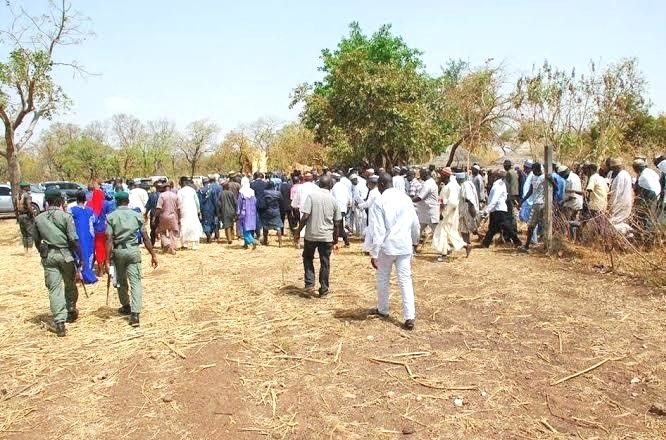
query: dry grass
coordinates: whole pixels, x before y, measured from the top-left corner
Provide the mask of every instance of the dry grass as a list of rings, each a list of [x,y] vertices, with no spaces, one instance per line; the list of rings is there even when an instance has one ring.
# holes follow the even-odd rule
[[[135,330],[115,314],[116,300],[112,292],[111,307],[105,307],[105,286],[94,286],[91,298],[80,297],[81,322],[70,326],[68,338],[58,339],[39,323],[49,321],[48,304],[37,256],[22,257],[14,222],[0,222],[0,274],[4,287],[0,300],[0,438],[186,439],[223,438],[396,438],[413,431],[411,438],[666,438],[666,418],[648,413],[651,404],[666,405],[666,347],[664,343],[664,296],[657,290],[639,286],[630,278],[598,273],[582,260],[518,255],[505,248],[475,251],[470,258],[437,265],[433,255],[420,256],[414,263],[418,324],[412,333],[400,329],[400,295],[392,295],[392,320],[367,319],[365,311],[375,302],[373,271],[356,244],[333,257],[332,294],[327,300],[299,298],[302,273],[299,253],[292,248],[262,247],[253,252],[219,245],[204,245],[199,253],[183,251],[174,257],[161,256],[159,269],[152,271],[144,258],[144,310],[141,329]],[[584,374],[554,385],[555,381],[592,366],[607,358],[613,359]]]

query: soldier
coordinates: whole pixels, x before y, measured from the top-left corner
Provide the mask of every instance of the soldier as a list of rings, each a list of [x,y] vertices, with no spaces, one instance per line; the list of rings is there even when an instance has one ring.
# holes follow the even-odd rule
[[[30,184],[22,181],[19,185],[22,192],[18,195],[16,203],[16,212],[22,238],[22,242],[25,250],[25,254],[27,257],[33,246],[34,222],[35,221],[34,214],[31,207],[32,202],[30,192]]]
[[[156,255],[145,227],[143,216],[129,208],[129,194],[125,192],[116,192],[115,197],[118,208],[106,217],[106,233],[107,237],[106,246],[107,257],[106,268],[108,274],[109,262],[113,257],[118,285],[118,294],[121,305],[117,312],[122,315],[129,315],[129,324],[133,327],[138,327],[142,303],[141,268],[141,254],[137,237],[137,230],[141,233],[146,248],[151,255],[151,264],[154,269],[158,264]],[[128,279],[131,292],[131,302],[128,293]]]
[[[76,307],[78,293],[75,280],[76,270],[75,255],[80,255],[78,240],[73,220],[71,215],[61,209],[64,202],[59,189],[53,188],[44,192],[49,208],[35,218],[34,239],[40,253],[42,265],[44,269],[45,283],[49,293],[50,306],[57,336],[62,337],[66,336],[65,322],[72,323],[78,318],[78,311]],[[64,281],[64,293],[62,285]],[[72,254],[71,249],[76,253]]]

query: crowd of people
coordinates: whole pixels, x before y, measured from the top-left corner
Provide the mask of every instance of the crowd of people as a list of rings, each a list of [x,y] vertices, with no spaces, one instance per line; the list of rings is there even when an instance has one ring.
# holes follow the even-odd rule
[[[178,184],[160,179],[148,191],[132,182],[92,182],[88,191],[77,194],[76,201],[67,206],[58,189],[46,191],[47,210],[35,219],[30,207],[29,185],[21,183],[22,193],[17,201],[20,228],[26,253],[35,241],[40,248],[57,334],[64,335],[64,322],[77,320],[75,275],[85,284],[96,282],[98,277],[113,270],[121,306],[119,313],[130,316],[130,324],[138,326],[141,307],[140,256],[138,245],[144,243],[156,267],[157,260],[153,245],[158,243],[164,253],[174,254],[180,249],[198,250],[201,239],[231,244],[240,239],[245,250],[269,243],[270,230],[275,232],[279,247],[287,234],[295,247],[302,248],[305,287],[303,295],[325,297],[329,292],[330,255],[340,242],[349,247],[351,236],[363,239],[363,249],[376,271],[378,302],[373,314],[388,316],[388,289],[391,270],[395,266],[402,297],[405,328],[414,328],[414,297],[411,276],[411,257],[429,245],[436,253],[438,262],[446,261],[453,252],[465,250],[465,257],[471,256],[473,235],[483,247],[489,247],[496,235],[525,253],[538,241],[544,225],[547,185],[552,185],[553,227],[577,241],[579,229],[589,224],[604,239],[614,234],[631,235],[645,244],[654,243],[663,220],[666,177],[666,156],[660,155],[652,161],[658,172],[649,167],[645,157],[636,157],[632,163],[635,178],[627,171],[621,158],[606,159],[601,165],[586,163],[569,167],[561,163],[546,171],[541,163],[526,160],[520,167],[506,159],[501,168],[488,170],[475,163],[470,168],[394,167],[389,170],[366,167],[361,169],[294,171],[289,175],[231,174],[223,179],[211,174],[198,188],[188,177],[182,177]],[[320,257],[319,288],[315,289],[315,252]],[[518,220],[528,225],[524,240],[519,237]],[[488,218],[484,235],[480,226]]]

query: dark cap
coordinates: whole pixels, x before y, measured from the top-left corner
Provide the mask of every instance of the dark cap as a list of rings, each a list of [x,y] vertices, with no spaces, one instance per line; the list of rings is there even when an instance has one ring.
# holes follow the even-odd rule
[[[51,187],[45,191],[45,197],[48,198],[61,197],[62,195],[61,191],[59,188],[55,187]]]

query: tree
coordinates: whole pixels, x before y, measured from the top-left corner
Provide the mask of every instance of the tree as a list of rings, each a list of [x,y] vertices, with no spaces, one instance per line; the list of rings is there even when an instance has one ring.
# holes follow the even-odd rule
[[[644,97],[645,81],[638,70],[635,59],[626,59],[616,64],[612,64],[601,70],[594,63],[590,63],[588,72],[580,75],[573,70],[569,72],[552,66],[546,61],[541,68],[520,78],[517,84],[518,138],[536,144],[553,146],[556,155],[577,160],[599,158],[634,150],[632,142],[640,143],[639,139],[629,140],[632,127],[640,118],[642,114],[647,114],[647,105]]]
[[[261,118],[243,128],[243,130],[250,138],[256,149],[268,159],[271,153],[271,148],[274,144],[280,123],[269,117],[267,118]]]
[[[72,10],[71,5],[65,0],[59,2],[52,1],[46,13],[37,17],[32,17],[22,8],[16,11],[8,0],[4,6],[10,18],[8,28],[0,30],[0,39],[11,48],[6,62],[0,62],[0,115],[4,128],[4,143],[1,147],[0,154],[7,162],[7,170],[13,193],[18,195],[18,186],[21,176],[21,172],[18,155],[29,141],[39,121],[43,118],[50,119],[57,111],[68,107],[69,100],[61,88],[53,79],[54,70],[59,67],[67,66],[79,72],[85,72],[76,62],[63,63],[58,61],[55,56],[63,46],[79,44],[85,36],[80,27],[83,17],[77,12]]]
[[[439,93],[437,100],[437,105],[447,139],[451,144],[447,166],[451,166],[458,146],[464,145],[470,152],[477,153],[485,149],[493,141],[498,139],[511,114],[516,97],[516,92],[502,93],[503,79],[503,72],[501,67],[491,65],[489,60],[482,67],[471,69],[468,64],[461,61],[450,61],[440,80]]]
[[[219,131],[219,127],[214,123],[207,120],[199,120],[191,123],[187,127],[185,136],[180,140],[179,147],[190,167],[190,176],[194,177],[197,167],[197,165],[206,154],[212,151],[216,136]]]
[[[313,133],[309,130],[299,123],[290,123],[278,131],[274,142],[271,154],[268,159],[268,163],[271,169],[286,171],[290,170],[297,164],[302,164],[312,166],[320,166],[324,164],[326,152],[321,144],[315,142]]]
[[[146,130],[144,124],[135,116],[123,113],[113,115],[111,119],[111,132],[116,147],[118,151],[115,162],[115,169],[117,176],[126,178],[137,172],[142,173],[148,167],[149,157],[149,153]]]
[[[145,175],[151,173],[154,175],[164,175],[166,172],[166,166],[172,155],[176,147],[180,135],[178,133],[174,122],[166,119],[160,119],[148,122],[148,143],[150,160],[152,165],[146,167]]]
[[[303,125],[314,132],[315,140],[326,147],[332,160],[340,164],[357,164],[362,161],[379,165],[402,164],[419,158],[429,151],[440,152],[444,145],[440,136],[439,120],[430,101],[436,83],[425,73],[420,51],[409,47],[400,37],[392,35],[390,25],[384,25],[370,37],[364,35],[357,23],[351,23],[349,36],[343,38],[334,52],[324,48],[322,55],[324,78],[312,86],[305,84],[294,89],[292,107],[301,101],[305,105],[300,115]]]
[[[47,177],[51,179],[58,179],[65,178],[63,164],[61,161],[62,157],[62,151],[66,146],[81,135],[81,128],[77,125],[73,124],[55,123],[49,126],[40,136],[35,147],[36,152],[41,162],[45,165],[47,172]]]
[[[213,169],[224,172],[231,170],[238,171],[244,173],[249,173],[253,171],[253,164],[256,153],[256,151],[251,140],[243,129],[235,129],[226,134],[222,142],[211,157],[210,164]]]

